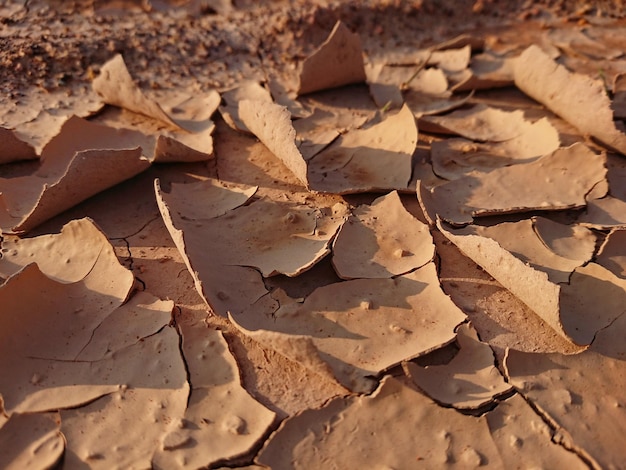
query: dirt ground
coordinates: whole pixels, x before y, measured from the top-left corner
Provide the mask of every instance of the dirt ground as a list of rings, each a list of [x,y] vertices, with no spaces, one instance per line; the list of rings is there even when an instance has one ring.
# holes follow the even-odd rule
[[[505,366],[509,349],[543,358],[553,354],[568,358],[590,353],[589,347],[569,341],[488,272],[464,254],[435,226],[430,227],[436,254],[434,259],[441,288],[467,318],[482,341],[492,349],[491,365],[507,387],[476,407],[464,408],[433,397],[414,382],[410,367],[447,365],[463,348],[454,340],[396,363],[373,377],[376,385],[395,386],[431,397],[432,413],[457,413],[458,418],[432,417],[410,401],[392,417],[373,404],[384,392],[360,393],[314,370],[306,360],[300,361],[256,339],[208,307],[155,198],[154,181],[158,178],[166,195],[179,183],[193,183],[210,177],[232,184],[260,186],[255,198],[301,202],[308,197],[298,180],[256,137],[234,130],[215,112],[214,158],[201,162],[154,164],[138,175],[97,194],[31,229],[25,236],[29,238],[59,233],[68,222],[89,216],[107,237],[121,263],[134,274],[134,289],[173,302],[173,325],[185,333],[185,325],[203,324],[207,331],[221,330],[246,393],[273,414],[264,430],[250,434],[250,443],[235,451],[214,452],[203,464],[141,456],[135,461],[108,460],[109,454],[84,457],[71,443],[73,434],[62,427],[80,413],[80,406],[36,410],[51,412],[61,409],[55,432],[64,437],[56,460],[21,460],[32,443],[25,442],[8,469],[29,461],[29,468],[134,468],[148,464],[156,468],[192,467],[271,468],[347,468],[338,457],[360,439],[352,468],[541,468],[619,468],[626,459],[624,448],[613,441],[624,431],[623,410],[626,405],[623,346],[615,356],[610,394],[614,399],[615,422],[604,427],[586,406],[611,414],[586,370],[562,364],[559,368],[579,374],[571,383],[589,382],[589,395],[577,395],[568,381],[563,390],[572,395],[559,413],[537,392],[557,385],[528,377],[515,381]],[[361,38],[365,56],[370,62],[394,55],[402,58],[465,33],[501,52],[540,43],[550,31],[610,31],[596,41],[613,50],[624,46],[623,1],[431,0],[393,1],[252,1],[114,0],[56,1],[0,1],[0,83],[4,105],[37,102],[61,92],[70,108],[92,93],[92,82],[106,62],[119,52],[138,87],[156,93],[175,89],[195,96],[213,89],[222,93],[248,80],[269,83],[274,76],[288,81],[296,77],[304,59],[325,40],[338,19]],[[263,278],[268,290],[282,288],[291,299],[307,298],[315,289],[339,281],[329,255],[295,279],[284,275]],[[498,438],[498,426],[489,421],[491,437],[473,442],[467,435],[480,433],[473,428],[521,396],[535,420],[524,437],[518,432]],[[626,71],[624,56],[592,58],[560,44],[561,60],[568,68],[612,84],[613,77]],[[540,114],[542,106],[511,86],[476,91],[467,104],[486,103],[509,111],[520,109]],[[436,450],[442,445],[428,428],[415,431],[403,416],[414,413],[425,423],[446,423],[447,457],[439,461],[424,450],[410,462],[399,463],[389,457],[423,441]],[[385,194],[369,193],[319,196],[315,203],[330,207],[338,200],[352,210]],[[604,148],[553,114],[549,115],[562,135],[561,146],[583,140],[599,152]],[[0,164],[0,178],[8,180],[29,175],[38,169],[38,160]],[[443,137],[419,128],[416,156],[429,166],[429,148]],[[413,191],[401,193],[402,206],[420,222],[429,222]],[[599,331],[623,337],[624,302],[619,315]],[[7,398],[0,402],[0,442],[12,419]],[[334,442],[319,429],[340,428],[342,421],[354,425]],[[129,447],[150,423],[127,423]],[[556,218],[573,225],[583,209],[560,211]],[[595,228],[595,255],[613,227]],[[503,422],[527,419],[527,414],[515,410]],[[497,459],[483,446],[484,439],[494,439]],[[186,359],[190,388],[194,390],[192,358]],[[228,409],[230,401],[212,397],[214,406]],[[608,151],[617,168],[624,156]],[[381,427],[366,420],[380,415]],[[189,441],[170,447],[183,452]],[[384,435],[397,424],[400,434]],[[182,334],[181,351],[190,344]],[[625,299],[623,291],[616,296],[618,305]],[[11,314],[0,304],[0,315]],[[199,446],[229,446],[204,442]],[[90,119],[104,119],[101,111]],[[91,407],[103,398],[83,404]]]

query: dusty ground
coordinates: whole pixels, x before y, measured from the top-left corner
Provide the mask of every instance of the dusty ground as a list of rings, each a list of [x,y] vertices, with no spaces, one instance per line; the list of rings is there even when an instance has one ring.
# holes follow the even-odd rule
[[[392,54],[405,55],[466,33],[502,49],[536,44],[546,31],[605,26],[623,35],[622,2],[547,1],[384,1],[338,2],[310,1],[235,2],[234,8],[225,6],[226,2],[90,1],[36,1],[0,3],[0,84],[5,102],[21,102],[45,94],[68,93],[69,100],[89,90],[103,63],[121,52],[130,73],[141,88],[152,91],[179,89],[196,94],[212,89],[222,92],[248,79],[264,82],[273,77],[295,76],[304,58],[322,42],[339,19],[362,38],[364,53],[372,60]],[[276,415],[271,425],[240,455],[213,460],[211,466],[242,466],[265,463],[254,458],[284,420],[324,406],[333,398],[352,396],[346,388],[244,335],[226,318],[211,312],[194,286],[193,279],[164,222],[156,202],[153,183],[157,177],[168,192],[172,183],[190,183],[201,177],[217,177],[223,182],[259,185],[259,197],[300,199],[302,190],[290,172],[254,137],[234,131],[215,113],[214,158],[208,162],[157,164],[131,179],[86,200],[28,232],[28,237],[57,233],[71,220],[90,217],[108,238],[121,262],[134,274],[137,289],[174,302],[174,320],[178,326],[205,321],[208,328],[222,331],[241,375],[241,383],[250,395]],[[442,289],[466,315],[481,339],[493,349],[495,366],[503,373],[507,348],[529,353],[575,354],[584,350],[559,334],[433,227],[438,273]],[[528,394],[524,395],[542,426],[545,442],[560,447],[581,466],[609,468],[626,457],[622,448],[596,446],[607,434],[579,434]],[[337,280],[329,259],[324,259],[295,283],[284,275],[269,279],[294,298],[309,296],[313,288]],[[614,74],[624,71],[623,61],[572,55],[565,61],[569,67],[609,82]],[[494,103],[508,110],[528,105],[528,99],[516,90],[477,92],[469,103]],[[460,350],[454,342],[413,360],[420,366],[446,364]],[[0,165],[0,178],[13,178],[31,173],[38,163],[29,161]],[[518,396],[523,386],[518,385],[464,415],[483,416],[500,402]],[[384,374],[394,376],[413,390],[418,388],[408,377],[406,364],[395,366],[376,377],[379,382]],[[528,468],[525,459],[554,452],[540,445],[518,452],[517,468]],[[403,206],[420,221],[426,220],[413,193],[402,194]],[[327,196],[344,200],[352,207],[371,202],[380,194]],[[461,468],[485,464],[498,466],[484,457],[477,460],[447,460],[439,465]],[[435,136],[420,132],[418,151],[427,152]],[[613,390],[617,408],[624,409],[624,389]],[[621,47],[614,33],[599,39],[612,47]],[[623,360],[615,373],[615,383],[625,384]],[[584,137],[561,121],[572,142]],[[369,463],[387,462],[385,454],[369,456]],[[571,223],[581,212],[565,212],[561,218]],[[571,468],[567,462],[555,459],[551,468]],[[310,462],[294,460],[293,467],[312,468]],[[85,467],[102,465],[102,461],[86,459]],[[609,230],[597,230],[599,246]],[[464,440],[463,432],[451,431],[458,442]],[[597,458],[598,448],[610,455],[604,460]],[[57,468],[70,468],[68,456]],[[502,456],[501,465],[511,468],[511,461]],[[315,419],[300,425],[315,428]],[[412,462],[404,468],[420,468]]]

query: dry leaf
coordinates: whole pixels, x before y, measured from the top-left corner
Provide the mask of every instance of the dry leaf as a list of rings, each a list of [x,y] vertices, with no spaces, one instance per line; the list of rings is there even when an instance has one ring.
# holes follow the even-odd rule
[[[519,134],[509,140],[495,143],[489,142],[474,142],[464,139],[448,139],[432,142],[431,147],[431,157],[433,169],[438,176],[450,180],[457,179],[468,174],[473,171],[489,171],[493,169],[519,163],[527,163],[541,156],[552,152],[558,149],[560,145],[559,133],[545,117],[531,124],[526,121],[519,128]]]
[[[487,173],[473,173],[429,190],[420,186],[418,190],[418,197],[426,215],[434,223],[438,217],[454,225],[465,225],[471,223],[474,218],[497,214],[520,213],[538,210],[557,210],[584,207],[586,203],[586,195],[597,185],[605,181],[606,170],[605,166],[606,158],[604,154],[596,154],[583,144],[575,144],[566,148],[561,148],[532,162],[495,169]],[[529,186],[528,181],[536,182]]]
[[[554,432],[543,420],[541,416],[518,394],[502,402],[493,410],[486,414],[487,421],[490,429],[491,435],[499,450],[505,468],[517,468],[522,461],[526,468],[550,468],[587,469],[587,464],[576,454],[567,450],[558,442]]]
[[[438,468],[455,465],[461,468],[475,468],[481,466],[499,468],[503,467],[498,451],[489,434],[486,419],[463,415],[453,410],[442,408],[395,378],[386,377],[376,391],[370,396],[360,396],[334,399],[318,410],[308,410],[284,421],[267,442],[256,459],[257,463],[273,468],[353,468],[370,467],[374,464],[381,468]]]
[[[494,355],[488,344],[480,341],[475,330],[466,323],[457,329],[457,342],[460,349],[454,358],[447,364],[443,365],[422,367],[415,363],[409,362],[404,364],[407,374],[420,389],[437,402],[451,405],[456,408],[465,409],[479,408],[493,401],[494,398],[511,390],[511,385],[507,384],[494,364]]]
[[[531,46],[521,54],[516,63],[515,72],[515,83],[517,87],[577,128],[583,133],[593,136],[599,141],[610,148],[626,155],[626,135],[617,128],[614,122],[609,98],[607,97],[603,82],[599,80],[595,80],[585,75],[569,72],[566,68],[556,63],[537,46]]]
[[[42,165],[34,174],[8,179],[0,179],[0,229],[5,233],[19,233],[27,231],[55,215],[104,190],[136,175],[148,168],[151,163],[141,157],[141,148],[126,145],[125,132],[89,123],[79,118],[72,118],[64,124],[60,134],[50,141],[42,153]]]
[[[192,386],[191,395],[184,416],[179,422],[163,439],[160,447],[156,450],[152,464],[159,468],[198,468],[211,466],[218,462],[226,463],[234,458],[251,451],[265,434],[274,421],[275,414],[253,399],[242,386],[238,367],[221,332],[209,329],[203,324],[192,325],[181,324],[183,343],[182,347]]]
[[[427,226],[412,216],[404,207],[396,191],[375,200],[371,205],[363,205],[356,209],[343,225],[333,243],[333,266],[339,276],[343,279],[368,278],[387,278],[414,270],[433,260],[434,256],[434,246]]]
[[[413,113],[404,105],[400,111],[367,128],[352,130],[343,135],[325,150],[319,153],[308,162],[308,177],[311,189],[316,191],[340,194],[395,189],[406,189],[411,176],[412,158],[417,142],[418,132]]]
[[[539,232],[544,234],[534,240],[527,224],[521,222],[519,227],[525,227],[526,235],[519,235],[519,229],[507,224],[491,227],[468,226],[462,229],[448,229],[439,223],[440,230],[449,239],[467,256],[482,267],[500,283],[527,305],[557,332],[573,343],[580,345],[589,345],[598,331],[608,325],[623,313],[623,306],[626,301],[626,282],[596,263],[583,264],[593,250],[588,232],[574,229],[566,237],[567,228],[563,227],[554,236],[549,233],[555,229],[554,223],[545,221],[550,227],[539,227]]]
[[[304,186],[308,188],[307,165],[296,145],[296,132],[291,121],[291,115],[285,107],[270,102],[262,101],[241,100],[239,104],[239,116],[244,125],[276,156],[285,164]]]
[[[254,338],[263,344],[276,347],[281,346],[274,333],[282,333],[287,337],[310,336],[321,358],[331,366],[333,374],[342,385],[353,391],[371,391],[372,385],[371,377],[401,362],[424,354],[452,342],[455,336],[454,329],[466,317],[440,289],[435,266],[431,262],[413,272],[390,279],[359,279],[331,284],[318,288],[302,302],[280,302],[280,308],[271,315],[263,315],[251,310],[231,314],[234,321],[246,330],[255,331]],[[283,353],[289,357],[294,357],[294,350]],[[263,330],[270,332],[266,340]]]
[[[352,32],[339,20],[326,40],[310,55],[303,62],[298,91],[298,96],[313,92],[355,83],[365,82],[366,78],[363,62],[363,53],[360,39],[358,35]]]
[[[13,414],[0,429],[0,467],[6,470],[21,470],[25,469],[34,470],[45,470],[56,467],[63,454],[64,448],[64,441],[59,429],[60,419],[58,413],[48,413],[44,414]]]

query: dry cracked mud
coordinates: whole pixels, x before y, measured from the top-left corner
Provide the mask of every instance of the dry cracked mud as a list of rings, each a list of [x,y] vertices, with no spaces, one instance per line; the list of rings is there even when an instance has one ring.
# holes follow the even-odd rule
[[[0,468],[274,468],[621,468],[625,460],[626,384],[626,29],[621,0],[592,2],[467,0],[357,1],[140,0],[0,1],[0,406]]]

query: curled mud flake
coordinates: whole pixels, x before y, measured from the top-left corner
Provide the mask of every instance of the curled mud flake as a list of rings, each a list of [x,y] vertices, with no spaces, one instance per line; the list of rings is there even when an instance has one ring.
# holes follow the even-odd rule
[[[169,446],[156,450],[152,464],[162,468],[171,468],[184,460],[189,468],[209,467],[217,462],[226,462],[249,452],[265,434],[272,423],[275,415],[252,398],[242,386],[237,363],[230,352],[221,332],[207,328],[204,323],[180,325],[183,338],[183,351],[193,389],[187,408],[177,423],[173,423],[173,436]]]
[[[462,415],[453,410],[440,407],[424,396],[391,377],[385,377],[377,390],[369,396],[353,396],[346,398],[335,398],[319,409],[306,411],[284,421],[276,432],[269,438],[255,462],[274,468],[288,468],[291,462],[304,462],[315,467],[323,466],[330,458],[338,467],[367,466],[373,461],[385,468],[405,468],[408,461],[426,467],[439,467],[447,461],[461,463],[467,467],[487,462],[496,467],[503,465],[497,449],[489,435],[486,419]],[[420,439],[406,438],[407,433]],[[395,452],[388,452],[391,445]]]
[[[576,232],[565,226],[558,226],[548,221],[539,224],[544,239],[539,238],[530,221],[522,221],[514,223],[505,223],[489,227],[471,226],[461,229],[451,229],[440,223],[441,232],[464,253],[487,271],[499,282],[527,305],[556,331],[570,341],[578,345],[590,345],[596,332],[609,324],[620,315],[620,303],[624,303],[624,281],[596,263],[585,264],[589,259],[592,252],[592,237],[585,243],[568,242],[568,237],[576,238]],[[567,246],[576,246],[575,251],[567,250]],[[550,249],[550,244],[554,247],[555,252]],[[586,244],[587,248],[579,249]]]
[[[451,405],[457,408],[478,408],[490,402],[496,397],[511,390],[511,386],[507,384],[494,365],[494,355],[488,344],[479,341],[476,331],[468,325],[461,325],[457,332],[457,340],[460,350],[457,354],[448,364],[444,365],[423,367],[411,362],[405,364],[406,370],[416,385],[426,392],[430,397],[439,402]]]
[[[57,465],[64,451],[64,439],[60,432],[60,419],[58,413],[24,414],[14,413],[0,428],[0,467],[7,470],[34,469],[45,469],[52,468]]]
[[[556,150],[560,145],[560,139],[557,131],[545,117],[533,123],[525,121],[525,125],[520,125],[518,135],[502,142],[495,142],[473,143],[463,139],[446,139],[432,143],[431,156],[434,171],[438,176],[451,180],[457,179],[474,171],[488,172],[494,169],[521,163],[527,163]],[[546,183],[550,183],[550,177],[546,177]]]
[[[328,37],[313,53],[304,60],[300,77],[298,89],[298,96],[313,92],[355,83],[365,82],[366,78],[363,60],[363,52],[359,36],[351,32],[344,23],[338,21]]]
[[[241,100],[238,109],[240,118],[246,127],[291,171],[301,184],[308,188],[307,165],[296,144],[296,132],[291,121],[291,113],[284,107],[271,102],[255,100]]]
[[[623,387],[624,361],[625,356],[623,334],[626,316],[621,315],[617,320],[597,334],[594,342],[588,350],[575,355],[525,353],[513,350],[508,351],[505,360],[505,370],[510,383],[536,408],[546,421],[553,423],[557,426],[553,440],[557,443],[560,435],[567,446],[599,468],[619,467],[623,456],[622,437],[625,431],[626,409],[615,406],[616,391]],[[532,452],[535,457],[546,456],[546,452]],[[603,426],[593,425],[602,422]]]
[[[311,189],[322,192],[341,194],[398,189],[405,190],[411,177],[412,159],[417,143],[418,132],[414,116],[407,106],[403,106],[397,113],[386,116],[383,120],[364,129],[352,130],[341,136],[326,149],[314,156],[308,163],[308,176]]]
[[[371,205],[361,205],[342,227],[333,244],[333,265],[339,276],[344,279],[389,277],[411,271],[431,261],[434,256],[434,246],[427,226],[411,215],[404,207],[396,191],[375,200]]]
[[[471,223],[475,217],[481,217],[490,215],[527,212],[535,210],[556,210],[583,207],[586,203],[585,195],[598,184],[606,181],[606,154],[596,154],[583,144],[575,144],[566,148],[561,148],[532,162],[495,169],[487,173],[475,172],[463,177],[435,187],[431,191],[421,188],[418,198],[430,217],[439,217],[457,226]],[[551,178],[551,184],[529,185],[528,181],[543,181],[547,176]]]
[[[222,98],[226,105],[219,107],[220,113],[227,124],[234,129],[239,131],[251,133],[251,132],[239,117],[239,101],[246,100],[272,102],[271,93],[258,82],[254,81],[247,81],[237,87],[222,93]]]
[[[267,318],[247,312],[233,316],[234,321],[260,342],[291,358],[298,358],[307,367],[329,373],[345,387],[354,391],[371,391],[373,384],[370,378],[405,360],[424,354],[451,342],[455,337],[454,328],[465,319],[464,315],[440,289],[435,267],[432,262],[412,272],[390,279],[357,279],[319,287],[297,306],[299,316],[283,315],[284,310],[292,311],[293,306],[280,307],[273,318]],[[403,335],[389,334],[390,324],[395,331],[404,330]],[[311,361],[310,357],[319,358],[328,365],[324,368],[318,361]]]
[[[626,135],[616,127],[610,101],[606,94],[603,82],[581,74],[569,72],[564,66],[558,64],[546,54],[537,46],[533,45],[524,51],[516,61],[514,74],[516,86],[533,98],[546,106],[552,111],[576,127],[584,134],[591,135],[610,148],[626,155]]]

